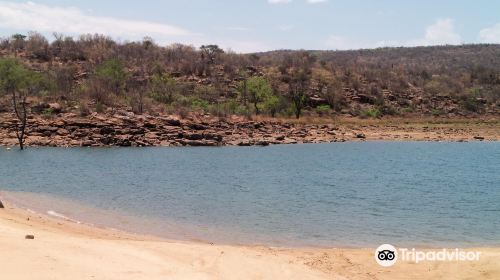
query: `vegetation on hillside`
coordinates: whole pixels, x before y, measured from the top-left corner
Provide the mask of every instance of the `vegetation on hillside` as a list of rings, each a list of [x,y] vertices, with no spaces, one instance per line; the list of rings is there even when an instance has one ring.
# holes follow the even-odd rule
[[[0,64],[13,63],[36,73],[38,82],[43,80],[43,86],[29,92],[31,97],[30,106],[35,107],[43,103],[56,102],[62,106],[62,110],[78,110],[82,115],[125,107],[137,113],[174,112],[180,113],[190,111],[205,112],[220,116],[234,114],[248,116],[256,114],[273,116],[299,117],[306,115],[325,117],[340,114],[370,118],[377,118],[389,115],[417,115],[440,116],[498,114],[500,107],[500,45],[475,45],[380,49],[352,51],[279,51],[250,54],[238,54],[220,49],[217,45],[207,45],[200,48],[178,44],[161,47],[149,37],[140,42],[116,42],[103,35],[82,35],[78,39],[57,34],[52,42],[32,31],[28,36],[17,34],[0,40]],[[5,94],[0,111],[9,110],[10,97]],[[30,88],[26,85],[19,88]]]

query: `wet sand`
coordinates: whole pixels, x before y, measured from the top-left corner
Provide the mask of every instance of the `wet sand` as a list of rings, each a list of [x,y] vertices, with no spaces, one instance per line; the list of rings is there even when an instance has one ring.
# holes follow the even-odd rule
[[[398,262],[395,266],[388,268],[381,267],[374,261],[374,248],[359,249],[343,248],[281,248],[258,246],[236,246],[166,240],[150,236],[142,236],[114,230],[93,227],[35,213],[15,207],[4,202],[6,209],[0,209],[0,262],[2,266],[0,273],[2,279],[170,279],[377,279],[500,279],[500,248],[474,248],[468,249],[482,252],[480,260],[472,262]],[[34,240],[25,239],[25,235],[34,235]]]

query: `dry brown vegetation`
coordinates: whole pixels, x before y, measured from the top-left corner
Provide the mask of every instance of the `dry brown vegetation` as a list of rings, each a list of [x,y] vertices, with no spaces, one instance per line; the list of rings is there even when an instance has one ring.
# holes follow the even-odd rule
[[[76,39],[57,34],[51,43],[39,33],[31,33],[27,36],[19,34],[0,40],[0,57],[16,57],[25,66],[42,74],[46,81],[44,90],[29,98],[33,112],[50,115],[62,111],[77,111],[82,115],[121,108],[140,113],[170,112],[185,115],[189,112],[202,112],[218,116],[239,115],[248,117],[258,115],[287,118],[328,119],[342,117],[380,118],[389,116],[410,117],[464,117],[499,114],[500,108],[500,45],[474,45],[404,48],[387,48],[372,50],[346,51],[277,51],[264,53],[244,54],[225,52],[215,45],[209,45],[198,48],[177,44],[164,47],[157,45],[150,37],[138,42],[119,43],[100,35],[83,35]],[[10,111],[9,100],[5,96],[0,105],[0,111]],[[55,102],[59,104],[55,109],[47,105]]]

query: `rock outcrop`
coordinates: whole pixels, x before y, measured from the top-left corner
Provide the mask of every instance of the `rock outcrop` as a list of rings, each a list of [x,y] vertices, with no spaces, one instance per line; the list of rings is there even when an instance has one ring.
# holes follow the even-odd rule
[[[81,117],[71,113],[61,114],[53,118],[45,118],[38,116],[31,118],[28,122],[26,145],[32,146],[92,147],[107,146],[225,146],[229,145],[240,146],[266,146],[272,144],[314,143],[341,141],[346,138],[355,138],[353,134],[346,131],[339,131],[339,128],[332,125],[311,125],[287,124],[276,121],[250,121],[238,119],[226,120],[215,118],[206,117],[201,121],[194,119],[180,119],[173,116],[160,116],[138,115],[128,112],[120,112],[113,114],[99,114],[95,113],[87,117]],[[0,145],[8,146],[16,144],[15,131],[17,122],[12,114],[2,114],[0,126]]]

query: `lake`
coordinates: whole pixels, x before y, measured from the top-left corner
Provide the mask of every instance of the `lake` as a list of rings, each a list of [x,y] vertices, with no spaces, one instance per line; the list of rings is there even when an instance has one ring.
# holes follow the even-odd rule
[[[267,147],[176,148],[31,148],[24,151],[0,149],[0,188],[4,197],[19,206],[54,215],[62,215],[78,221],[140,233],[175,239],[194,240],[233,244],[260,244],[282,246],[308,246],[365,247],[388,243],[400,246],[500,246],[500,142],[448,143],[408,142],[364,142],[273,146]]]

